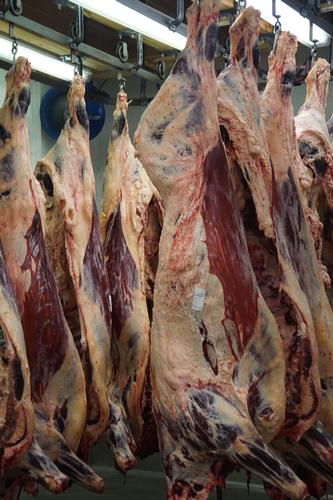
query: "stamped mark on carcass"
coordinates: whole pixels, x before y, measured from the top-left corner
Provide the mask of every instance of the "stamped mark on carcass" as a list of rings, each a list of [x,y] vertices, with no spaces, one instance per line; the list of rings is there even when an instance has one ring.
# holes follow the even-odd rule
[[[192,304],[192,310],[200,312],[203,310],[205,300],[206,290],[202,288],[199,287],[195,288],[194,293]]]

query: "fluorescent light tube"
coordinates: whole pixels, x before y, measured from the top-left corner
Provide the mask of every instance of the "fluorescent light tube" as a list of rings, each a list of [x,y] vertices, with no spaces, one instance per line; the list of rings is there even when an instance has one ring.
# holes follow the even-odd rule
[[[31,64],[32,69],[55,78],[68,81],[72,81],[74,74],[74,66],[70,64],[35,50],[29,47],[19,44],[18,45],[18,50],[16,57],[22,56],[28,59]],[[12,42],[9,38],[0,37],[0,59],[2,59],[11,62],[13,58],[11,51],[12,49]],[[86,78],[88,74],[85,70],[82,75]]]
[[[281,16],[280,19],[283,31],[289,31],[297,37],[299,42],[311,47],[312,43],[309,38],[309,20],[281,0],[276,0],[276,14]],[[247,0],[247,6],[251,5],[261,11],[261,18],[273,25],[275,24],[276,20],[272,13],[272,4],[271,0]],[[318,45],[321,46],[328,45],[330,37],[326,32],[314,24],[313,27],[313,39],[318,40]]]
[[[184,49],[186,42],[186,37],[180,33],[174,32],[166,26],[115,0],[70,0],[75,4],[80,6],[102,17],[134,31],[138,32],[147,37],[157,41],[167,46],[180,50]]]
[[[186,42],[186,37],[179,33],[171,31],[169,28],[125,5],[115,0],[70,0],[74,3],[104,18],[143,34],[143,35],[179,50],[184,49]],[[309,38],[309,20],[304,17],[295,10],[281,0],[276,0],[276,13],[281,16],[282,29],[293,33],[298,39],[302,43],[308,46],[313,45]],[[248,0],[246,5],[251,5],[260,10],[262,19],[274,25],[276,21],[272,14],[272,5],[271,0]],[[330,37],[326,32],[314,24],[313,27],[313,38],[318,40],[318,46],[328,45]]]

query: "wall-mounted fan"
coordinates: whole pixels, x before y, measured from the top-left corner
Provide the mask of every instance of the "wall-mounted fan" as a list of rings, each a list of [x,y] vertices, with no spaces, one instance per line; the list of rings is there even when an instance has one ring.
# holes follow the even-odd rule
[[[67,89],[58,87],[60,88],[50,88],[44,95],[41,101],[40,110],[40,117],[43,130],[51,139],[56,140],[58,137],[64,125],[68,115],[67,94]],[[95,95],[93,84],[89,83],[86,88],[86,107],[89,119],[90,129],[90,140],[95,138],[101,131],[105,122],[105,108],[103,103],[90,97]]]

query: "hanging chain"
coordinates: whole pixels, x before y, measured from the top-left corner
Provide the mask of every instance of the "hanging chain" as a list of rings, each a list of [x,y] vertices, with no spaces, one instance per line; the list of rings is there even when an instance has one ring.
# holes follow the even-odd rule
[[[11,53],[12,51],[13,59],[13,64],[15,64],[17,52],[18,52],[18,43],[16,38],[14,37],[13,39]]]
[[[276,17],[276,22],[273,28],[274,41],[273,42],[273,51],[275,52],[276,47],[279,37],[281,33],[282,27],[280,20],[279,21],[280,16],[278,14]]]
[[[276,33],[280,33],[282,28],[282,26],[280,20],[281,15],[280,17],[280,15],[276,15],[276,20],[275,24],[273,28],[273,34],[275,35]]]
[[[234,13],[235,14],[231,15],[232,19],[230,24],[239,16],[240,12],[246,8],[247,4],[247,0],[234,0],[234,9],[233,7]]]
[[[119,91],[124,92],[125,90],[126,81],[124,77],[121,77],[119,80]]]
[[[15,28],[14,24],[10,22],[9,25],[9,37],[12,41],[12,46],[11,50],[13,57],[13,65],[15,64],[17,52],[18,52],[18,42],[15,36],[14,32],[14,28]]]
[[[312,40],[313,46],[312,44],[311,53],[311,67],[313,66],[315,61],[316,61],[317,57],[318,49],[318,45],[317,47],[318,40]]]
[[[280,19],[281,16],[277,14],[276,9],[276,0],[272,0],[272,14],[275,18],[276,20],[275,24],[273,28],[274,41],[273,42],[273,51],[275,52],[276,47],[282,28],[281,24]]]
[[[75,58],[74,75],[77,76],[82,76],[83,74],[83,59],[81,55],[82,54],[74,54]]]

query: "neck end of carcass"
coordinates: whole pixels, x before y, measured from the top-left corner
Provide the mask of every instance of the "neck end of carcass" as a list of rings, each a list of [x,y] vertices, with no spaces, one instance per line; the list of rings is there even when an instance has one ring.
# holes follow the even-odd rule
[[[111,135],[111,139],[112,141],[118,138],[123,132],[127,133],[128,129],[127,115],[128,107],[127,95],[122,89],[117,96],[116,108],[113,115],[113,123]]]
[[[328,96],[328,91],[330,76],[330,65],[326,59],[320,58],[314,63],[312,68],[309,72],[306,79],[306,99],[304,104],[301,109],[308,108],[310,107],[319,109],[320,112],[325,112],[327,106]]]
[[[187,41],[185,50],[194,50],[198,55],[200,60],[202,56],[209,61],[212,61],[214,57],[217,42],[218,32],[218,22],[217,24],[220,9],[222,5],[222,0],[194,0],[191,6],[187,10],[186,14],[187,20]]]
[[[232,63],[239,62],[244,67],[253,68],[253,51],[259,34],[260,26],[260,11],[250,6],[242,11],[230,28],[229,32],[230,40],[230,51]]]
[[[23,57],[19,57],[14,64],[6,74],[6,96],[7,98],[13,89],[21,87],[25,85],[29,82],[31,73],[31,64],[27,59]]]
[[[128,100],[126,92],[125,92],[122,90],[120,90],[117,95],[116,109],[114,114],[115,116],[115,113],[123,112],[123,113],[127,114],[128,108]]]
[[[26,114],[30,101],[30,96],[29,83],[31,71],[31,64],[25,57],[19,57],[16,62],[6,74],[6,89],[5,102],[9,99],[9,106],[12,113],[16,116],[23,116]]]
[[[83,128],[89,134],[89,121],[88,116],[86,110],[86,106],[84,97],[85,95],[85,85],[83,77],[79,75],[75,75],[73,79],[67,96],[69,109],[69,115],[68,122],[71,128],[78,124],[83,127]]]
[[[281,32],[275,47],[270,54],[269,59],[269,69],[267,77],[268,87],[272,81],[281,86],[281,92],[283,96],[289,97],[293,88],[296,71],[296,54],[298,45],[297,38],[289,32]]]

